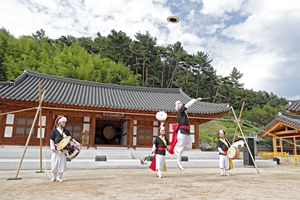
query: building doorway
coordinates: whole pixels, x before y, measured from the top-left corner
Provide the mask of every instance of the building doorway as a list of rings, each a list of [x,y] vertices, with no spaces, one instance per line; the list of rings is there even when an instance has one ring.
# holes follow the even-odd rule
[[[96,118],[96,125],[95,130],[96,128],[95,135],[95,145],[125,145],[126,143],[126,137],[123,137],[124,133],[127,133],[127,130],[123,130],[128,128],[123,124],[127,122],[126,121],[122,119],[106,118]]]

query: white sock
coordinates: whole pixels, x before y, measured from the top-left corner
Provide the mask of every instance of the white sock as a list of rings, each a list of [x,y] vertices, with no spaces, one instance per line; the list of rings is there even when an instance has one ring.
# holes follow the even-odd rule
[[[222,168],[220,168],[221,174],[224,174],[224,169]]]
[[[162,170],[158,170],[158,175],[161,176],[162,176]]]
[[[58,178],[62,179],[63,173],[58,173],[57,178]]]
[[[52,172],[52,179],[56,179],[57,177],[57,172]]]

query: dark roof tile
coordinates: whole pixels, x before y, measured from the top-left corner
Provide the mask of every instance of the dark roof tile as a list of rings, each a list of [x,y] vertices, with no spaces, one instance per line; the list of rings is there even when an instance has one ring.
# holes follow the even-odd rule
[[[293,112],[299,112],[300,110],[300,100],[293,100],[295,101],[290,101],[289,104],[288,103],[285,107],[286,110]]]
[[[268,128],[272,126],[275,122],[280,121],[286,124],[289,124],[298,128],[300,128],[300,115],[296,115],[284,113],[279,112],[277,116],[262,129],[259,133],[260,134],[266,130]]]
[[[129,86],[112,84],[100,83],[74,79],[38,73],[36,72],[25,70],[23,74],[14,80],[14,84],[9,84],[6,82],[0,82],[0,98],[5,99],[29,101],[38,101],[38,83],[41,82],[42,86],[42,90],[45,90],[44,102],[72,105],[98,107],[133,110],[157,111],[162,110],[168,112],[175,112],[175,102],[179,100],[186,104],[191,98],[184,93],[180,88],[153,88]],[[209,114],[228,113],[232,109],[226,104],[219,104],[203,102],[196,102],[189,110],[190,113]]]

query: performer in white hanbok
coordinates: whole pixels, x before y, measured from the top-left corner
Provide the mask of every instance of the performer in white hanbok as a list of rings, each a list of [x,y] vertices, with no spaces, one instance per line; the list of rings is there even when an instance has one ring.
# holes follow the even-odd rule
[[[227,152],[229,148],[231,145],[227,138],[225,138],[225,134],[226,134],[224,130],[220,130],[218,131],[219,139],[217,143],[217,147],[219,152],[219,165],[221,173],[221,176],[229,176],[229,175],[228,171],[230,167],[229,164],[229,159],[227,155]]]
[[[67,120],[66,117],[60,116],[55,120],[55,124],[57,127],[51,132],[50,137],[50,147],[52,151],[51,158],[51,167],[52,177],[51,182],[57,181],[61,182],[63,181],[62,177],[63,173],[66,169],[66,157],[67,153],[66,150],[57,150],[57,146],[61,140],[68,136],[71,136],[70,132],[66,129],[65,130]],[[78,145],[80,145],[73,137],[71,140]]]
[[[182,102],[178,101],[176,101],[175,106],[176,104],[175,109],[177,112],[178,127],[177,130],[177,143],[175,144],[174,151],[177,156],[177,165],[180,170],[184,170],[181,164],[181,157],[183,153],[184,150],[188,150],[192,149],[192,141],[190,136],[189,125],[190,125],[188,117],[186,110],[192,106],[196,101],[200,101],[203,99],[199,97],[200,98],[190,100],[187,104],[183,104]]]
[[[166,167],[165,160],[166,150],[170,149],[169,148],[169,141],[165,134],[166,132],[166,128],[164,127],[160,127],[159,130],[159,136],[156,137],[153,143],[152,150],[153,155],[154,153],[154,157],[151,164],[150,164],[149,168],[157,172],[157,176],[160,178],[163,178],[162,171],[166,171]]]

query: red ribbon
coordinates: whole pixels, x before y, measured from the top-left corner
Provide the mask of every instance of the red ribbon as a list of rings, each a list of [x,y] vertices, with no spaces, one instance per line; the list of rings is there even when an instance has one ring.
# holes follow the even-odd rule
[[[174,154],[174,149],[178,140],[177,139],[177,131],[179,127],[179,124],[177,123],[172,123],[173,134],[172,138],[172,142],[170,143],[170,147],[169,152],[170,154]]]

